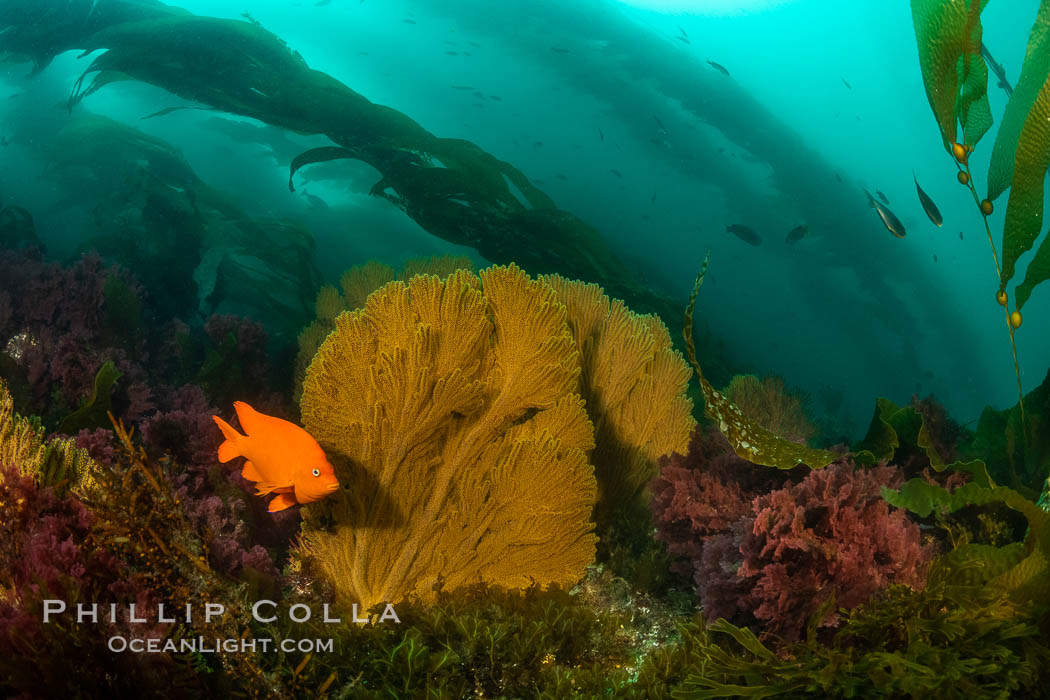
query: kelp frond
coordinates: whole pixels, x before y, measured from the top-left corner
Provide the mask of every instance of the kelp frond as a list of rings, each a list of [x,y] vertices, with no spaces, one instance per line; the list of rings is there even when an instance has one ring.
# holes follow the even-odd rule
[[[1043,0],[1031,32],[1025,60],[1017,87],[1013,90],[993,149],[988,177],[988,195],[983,200],[978,196],[968,158],[992,122],[987,97],[988,70],[981,49],[982,28],[980,18],[988,0],[911,0],[912,12],[925,89],[946,148],[957,164],[959,181],[968,187],[982,215],[1000,282],[996,298],[1003,308],[1012,348],[1022,416],[1024,412],[1021,378],[1014,333],[1022,324],[1021,310],[1035,286],[1050,278],[1050,238],[1046,238],[1027,268],[1025,279],[1015,290],[1015,308],[1010,311],[1007,287],[1013,278],[1018,257],[1032,248],[1041,231],[1043,219],[1044,179],[1050,164],[1050,36],[1045,29],[1050,19],[1050,0]],[[996,198],[1009,187],[1010,191],[1003,232],[1001,265],[988,222]],[[957,124],[963,125],[964,138],[957,137]]]

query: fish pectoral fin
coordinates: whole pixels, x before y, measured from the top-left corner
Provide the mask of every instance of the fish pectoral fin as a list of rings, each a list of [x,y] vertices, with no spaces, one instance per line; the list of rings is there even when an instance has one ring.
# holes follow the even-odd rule
[[[268,511],[272,513],[287,509],[292,506],[297,505],[297,501],[291,493],[282,492],[277,494],[269,504]]]
[[[242,477],[253,482],[262,482],[263,478],[255,466],[251,461],[246,461],[241,472]]]

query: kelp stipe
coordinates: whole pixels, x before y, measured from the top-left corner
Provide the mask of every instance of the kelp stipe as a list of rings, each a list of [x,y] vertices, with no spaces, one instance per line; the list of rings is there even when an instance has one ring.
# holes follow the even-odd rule
[[[988,195],[983,199],[978,195],[969,164],[969,155],[993,123],[987,97],[988,69],[982,54],[980,15],[988,0],[912,0],[911,4],[921,69],[929,102],[940,129],[944,145],[956,163],[958,182],[968,187],[982,215],[1000,283],[996,298],[1003,309],[1012,347],[1023,425],[1024,421],[1023,393],[1014,334],[1022,322],[1021,309],[1036,285],[1050,278],[1050,246],[1045,239],[1027,268],[1025,280],[1016,287],[1015,310],[1009,311],[1006,287],[1014,275],[1017,258],[1032,247],[1041,229],[1043,198],[1043,178],[1050,164],[1050,46],[1045,28],[1050,20],[1050,0],[1043,0],[1032,29],[1018,86],[1011,95],[994,145],[988,176]],[[988,220],[994,209],[993,201],[1009,187],[1011,191],[1003,230],[1002,261],[1000,265]],[[962,125],[963,139],[957,137],[957,126]]]

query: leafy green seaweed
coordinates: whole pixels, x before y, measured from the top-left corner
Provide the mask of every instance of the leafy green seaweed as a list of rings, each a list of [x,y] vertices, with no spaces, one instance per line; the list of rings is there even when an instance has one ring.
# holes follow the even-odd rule
[[[1019,493],[1005,486],[988,487],[974,482],[963,485],[950,492],[944,488],[918,478],[907,481],[898,491],[883,487],[883,497],[894,506],[907,509],[921,516],[927,516],[935,510],[951,513],[966,506],[1002,503],[1022,514],[1028,520],[1029,530],[1023,550],[1024,556],[1014,561],[1019,551],[1015,545],[977,549],[971,544],[965,554],[974,561],[981,554],[981,566],[1000,567],[1002,572],[986,580],[985,587],[1010,596],[1019,603],[1030,601],[1047,601],[1050,597],[1050,569],[1047,564],[1050,553],[1050,515]],[[1013,562],[1010,566],[1003,566],[1004,561]]]
[[[984,462],[978,459],[961,460],[946,464],[934,444],[923,414],[911,405],[902,407],[885,398],[877,398],[874,414],[867,434],[851,454],[858,464],[872,466],[882,461],[904,463],[911,453],[920,452],[926,456],[931,467],[938,472],[949,470],[970,473],[974,480],[986,486],[994,485]]]
[[[336,653],[303,658],[295,674],[305,690],[299,697],[317,697],[316,687],[335,673],[333,696],[354,698],[599,697],[615,687],[627,688],[630,676],[623,668],[629,658],[627,640],[620,634],[626,619],[614,613],[595,611],[584,597],[556,588],[544,591],[535,588],[522,592],[477,586],[440,594],[437,603],[426,605],[408,603],[397,605],[400,623],[350,624],[351,610],[333,610],[344,622],[339,625],[312,622],[293,625],[284,618],[257,631],[257,636],[279,639],[311,635],[333,639]],[[286,684],[297,659],[292,658],[278,669]]]
[[[934,446],[922,414],[911,406],[900,407],[887,398],[877,398],[875,411],[867,435],[858,446],[856,457],[862,463],[873,464],[879,461],[891,461],[897,449],[903,445],[911,445],[923,451],[933,467],[943,466],[943,459]]]
[[[973,459],[979,458],[987,464],[989,473],[995,481],[1009,485],[1016,490],[1034,498],[1050,474],[1050,371],[1042,383],[1024,397],[1024,417],[1027,422],[1027,437],[1019,404],[1001,411],[987,406],[982,413],[972,439],[959,447],[962,456]]]
[[[1039,628],[1043,613],[1031,614],[1002,595],[981,595],[976,587],[958,584],[943,565],[923,591],[896,584],[865,605],[843,614],[841,629],[827,645],[811,636],[804,642],[776,647],[721,619],[708,625],[701,615],[680,626],[681,642],[656,649],[644,662],[638,676],[638,697],[671,697],[681,700],[704,700],[727,697],[961,698],[999,700],[1042,692],[1050,649]]]

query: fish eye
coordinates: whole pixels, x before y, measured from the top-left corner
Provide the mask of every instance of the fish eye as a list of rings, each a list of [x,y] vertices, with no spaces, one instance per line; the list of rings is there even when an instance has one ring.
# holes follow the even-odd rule
[[[312,473],[314,477],[319,477],[320,475],[320,470],[316,468],[312,470]]]

